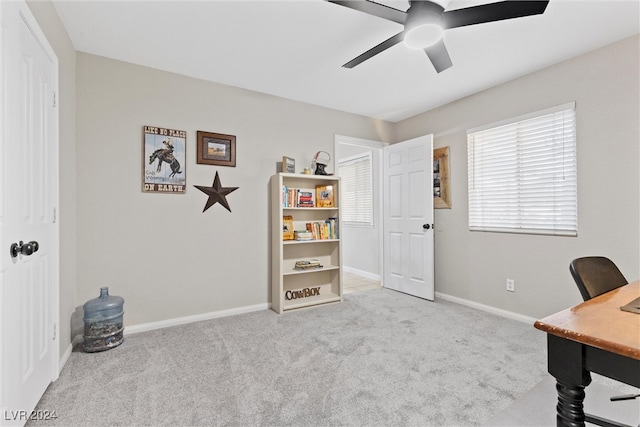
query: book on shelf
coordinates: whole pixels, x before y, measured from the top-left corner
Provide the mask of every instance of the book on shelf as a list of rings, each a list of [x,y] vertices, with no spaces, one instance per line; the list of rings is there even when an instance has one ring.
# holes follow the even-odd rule
[[[333,185],[316,185],[316,203],[317,207],[334,207],[334,196]]]
[[[297,189],[297,203],[296,207],[315,207],[315,198],[314,191],[310,189]]]
[[[281,202],[282,206],[286,208],[297,207],[316,207],[316,198],[314,189],[291,188],[287,186],[283,186],[282,191],[281,198]]]
[[[306,223],[307,230],[311,232],[314,240],[322,240],[337,239],[339,238],[337,226],[337,218],[332,217],[322,222],[319,221]]]
[[[295,230],[294,233],[295,240],[303,241],[312,240],[313,240],[313,236],[311,232],[307,230]]]
[[[287,216],[283,216],[283,240],[292,240],[294,239],[293,218],[292,216],[286,215]]]
[[[281,202],[283,207],[294,207],[295,203],[294,194],[294,190],[296,189],[292,189],[287,186],[283,186],[282,193],[282,198]]]
[[[323,267],[317,259],[312,259],[310,260],[304,260],[296,261],[294,268],[296,270],[303,270],[321,268]]]
[[[339,239],[338,218],[336,217],[331,217],[324,221],[329,224],[331,236],[332,239]]]

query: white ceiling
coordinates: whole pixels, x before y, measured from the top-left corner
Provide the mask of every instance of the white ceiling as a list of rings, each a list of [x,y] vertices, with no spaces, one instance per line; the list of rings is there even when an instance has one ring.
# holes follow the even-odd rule
[[[444,39],[454,66],[438,75],[423,51],[397,45],[352,69],[345,69],[340,66],[403,29],[401,25],[321,0],[147,1],[74,1],[54,0],[55,7],[76,49],[80,51],[344,111],[395,122],[638,33],[640,26],[639,0],[551,0],[544,14],[540,15],[446,30]],[[446,10],[493,2],[485,0],[439,0]],[[402,10],[408,9],[408,1],[379,1]]]

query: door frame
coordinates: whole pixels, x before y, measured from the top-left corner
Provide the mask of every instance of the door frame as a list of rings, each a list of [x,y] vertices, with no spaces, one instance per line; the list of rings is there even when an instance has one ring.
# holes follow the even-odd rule
[[[382,155],[383,148],[390,144],[380,141],[334,134],[334,147],[333,154],[335,171],[337,175],[338,160],[336,156],[337,146],[339,144],[351,145],[378,151],[378,161],[376,165],[379,171],[378,176],[373,176],[374,183],[378,190],[374,195],[377,200],[382,201],[383,193],[383,175],[382,170],[383,162]],[[378,239],[380,251],[379,255],[380,275],[380,283],[384,287],[384,272],[383,263],[384,259],[383,240],[384,235],[383,222],[383,203],[378,203],[378,208],[375,213],[380,223],[378,226]]]
[[[51,62],[53,78],[52,86],[54,107],[50,118],[52,127],[51,133],[48,137],[50,142],[51,152],[49,167],[51,167],[51,204],[54,210],[49,213],[53,228],[51,254],[51,283],[52,287],[48,303],[50,308],[49,329],[52,339],[52,349],[50,357],[52,377],[49,382],[57,380],[60,372],[60,333],[59,329],[60,307],[60,262],[59,201],[59,65],[58,57],[38,23],[31,10],[24,0],[8,2],[0,2],[0,10],[3,15],[7,13],[16,13],[23,21]],[[5,78],[5,70],[6,64],[4,60],[0,70],[0,99],[6,99],[2,85]],[[0,134],[0,147],[13,142],[7,139],[7,134],[3,130]],[[6,115],[5,104],[3,100],[0,104],[0,121],[4,122]],[[8,325],[0,325],[0,334],[3,334],[3,329]],[[4,45],[5,39],[1,38],[0,43]],[[0,193],[4,188],[0,186]],[[6,125],[1,127],[6,130]],[[0,194],[3,199],[5,194]]]

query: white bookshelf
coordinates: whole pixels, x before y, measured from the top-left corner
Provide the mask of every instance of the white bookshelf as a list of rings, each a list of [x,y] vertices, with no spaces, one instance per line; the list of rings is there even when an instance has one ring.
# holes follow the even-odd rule
[[[339,189],[340,181],[339,177],[285,173],[279,173],[271,177],[272,231],[272,280],[271,285],[272,309],[278,313],[289,310],[341,301],[343,296],[342,279],[342,259],[340,235]],[[283,188],[313,189],[314,193],[316,185],[333,185],[334,207],[283,207]],[[306,230],[306,223],[323,222],[329,218],[337,218],[338,237],[334,239],[314,240],[283,240],[283,219],[284,215],[293,217],[294,230]],[[318,259],[323,267],[309,270],[299,270],[293,269],[297,260]],[[312,290],[319,288],[319,295],[298,296],[306,289]]]

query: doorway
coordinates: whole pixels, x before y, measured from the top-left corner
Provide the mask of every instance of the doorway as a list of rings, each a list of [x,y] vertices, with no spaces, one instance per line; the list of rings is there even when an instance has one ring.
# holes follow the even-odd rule
[[[372,279],[362,275],[346,271],[343,271],[343,294],[347,294],[364,291],[378,289],[382,287],[382,282],[377,279]]]
[[[382,244],[382,174],[382,165],[383,147],[388,144],[379,141],[336,135],[334,142],[335,173],[338,174],[339,165],[341,161],[355,160],[366,155],[370,156],[372,201],[370,223],[361,218],[356,221],[345,221],[343,216],[341,237],[343,248],[343,286],[345,294],[353,292],[378,288],[382,286],[382,267],[383,263]]]
[[[367,199],[370,194],[371,207],[362,207],[359,203],[341,211],[341,238],[343,246],[343,289],[372,289],[368,285],[379,283],[385,287],[433,301],[434,296],[433,197],[433,135],[427,135],[390,145],[381,142],[336,135],[334,153],[336,173],[341,176],[341,207],[346,208],[346,203],[354,199]],[[359,176],[365,183],[358,181],[354,186],[356,194],[345,193],[350,186],[345,185],[347,179],[352,180],[353,163],[364,163],[371,168],[357,166]]]

